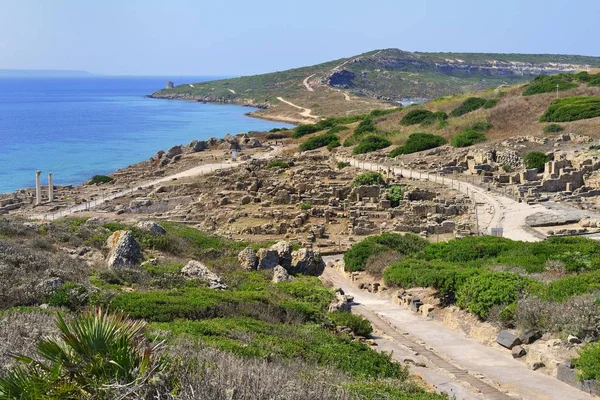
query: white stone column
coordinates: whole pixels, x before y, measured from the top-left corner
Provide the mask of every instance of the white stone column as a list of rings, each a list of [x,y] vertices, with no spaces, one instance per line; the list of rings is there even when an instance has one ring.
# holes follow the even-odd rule
[[[37,170],[39,171],[36,171],[36,183],[35,181],[36,187],[36,205],[40,205],[41,203],[41,184],[40,179],[41,171]]]
[[[48,175],[48,194],[49,202],[51,202],[54,200],[53,181],[53,176],[51,172]]]

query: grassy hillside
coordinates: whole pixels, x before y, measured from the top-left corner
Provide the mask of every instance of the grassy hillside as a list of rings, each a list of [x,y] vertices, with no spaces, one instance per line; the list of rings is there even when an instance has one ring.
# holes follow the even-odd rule
[[[356,113],[357,104],[360,111],[366,108],[361,102],[343,98],[339,91],[362,97],[362,101],[396,101],[406,98],[420,98],[431,99],[441,96],[525,82],[540,74],[554,74],[564,72],[575,72],[600,66],[600,58],[574,55],[543,55],[467,53],[414,53],[393,49],[385,49],[366,53],[356,56],[332,61],[312,66],[264,74],[209,82],[181,84],[173,88],[158,91],[152,96],[164,98],[180,98],[219,102],[230,102],[268,107],[281,105],[278,96],[292,101],[300,106],[314,110],[335,98],[334,102],[340,102],[336,107],[324,108],[318,115],[323,116],[342,115],[346,113]]]

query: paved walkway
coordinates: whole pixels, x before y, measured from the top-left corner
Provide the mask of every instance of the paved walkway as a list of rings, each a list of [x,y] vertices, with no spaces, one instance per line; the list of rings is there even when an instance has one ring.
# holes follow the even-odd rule
[[[335,287],[341,287],[346,294],[353,295],[358,306],[353,308],[356,312],[364,315],[378,328],[388,335],[390,341],[418,352],[420,356],[428,360],[426,364],[448,373],[452,378],[447,380],[446,384],[455,387],[457,382],[463,383],[463,388],[470,386],[479,389],[486,399],[506,399],[511,398],[527,400],[590,400],[594,398],[583,392],[542,373],[531,370],[523,363],[512,358],[510,351],[488,347],[468,337],[463,333],[452,330],[441,322],[425,318],[385,299],[357,288],[333,268],[326,268],[323,277],[333,283]],[[464,390],[455,393],[458,399],[473,398]],[[439,387],[440,382],[423,375],[421,376],[430,383]],[[324,258],[329,261],[342,256]]]
[[[477,230],[490,234],[492,228],[503,228],[503,236],[514,240],[529,241],[539,241],[545,238],[529,228],[525,221],[528,216],[539,212],[550,213],[557,213],[557,211],[549,209],[539,204],[531,205],[520,203],[511,198],[487,190],[470,183],[458,180],[451,177],[413,170],[395,166],[361,161],[349,157],[337,156],[337,160],[346,162],[355,167],[372,171],[386,171],[390,169],[393,173],[416,179],[432,181],[455,189],[473,198],[476,203],[482,203],[488,206],[490,216],[482,215],[482,210],[477,206],[478,215],[483,217]]]

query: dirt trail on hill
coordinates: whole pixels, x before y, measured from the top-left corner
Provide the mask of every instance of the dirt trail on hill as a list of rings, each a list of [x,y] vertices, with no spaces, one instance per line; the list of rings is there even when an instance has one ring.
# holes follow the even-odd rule
[[[281,97],[277,97],[278,100],[295,108],[302,110],[304,110],[298,114],[304,117],[316,119],[320,118],[321,117],[312,114],[312,110],[307,108],[302,107],[288,101]]]
[[[306,88],[308,91],[312,92],[315,90],[308,84],[309,79],[316,75],[316,73],[307,77],[303,80],[303,84]]]
[[[397,166],[366,162],[346,157],[337,156],[337,160],[348,162],[355,167],[372,171],[385,171],[389,169],[395,174],[400,174],[406,177],[411,177],[415,179],[428,180],[453,188],[475,199],[477,203],[477,214],[479,221],[478,231],[490,234],[492,228],[503,228],[503,237],[515,240],[527,241],[531,242],[543,240],[543,235],[537,233],[526,224],[526,217],[541,212],[548,214],[558,213],[539,204],[529,205],[525,203],[520,203],[512,199],[499,194],[490,192],[473,184],[444,176],[406,169]],[[487,206],[482,210],[481,205]]]
[[[558,380],[528,368],[526,364],[512,358],[510,351],[486,346],[460,332],[455,331],[438,321],[429,319],[393,303],[390,298],[384,298],[357,288],[335,269],[327,267],[322,278],[343,289],[345,293],[354,296],[353,311],[370,320],[376,329],[384,333],[379,339],[392,350],[404,348],[400,358],[409,358],[417,362],[424,362],[427,367],[420,370],[411,367],[412,372],[419,375],[436,389],[454,395],[459,399],[469,399],[476,398],[472,388],[480,392],[483,399],[503,400],[512,399],[535,400],[591,400],[593,397]],[[343,256],[343,255],[323,257],[327,261],[332,261]]]

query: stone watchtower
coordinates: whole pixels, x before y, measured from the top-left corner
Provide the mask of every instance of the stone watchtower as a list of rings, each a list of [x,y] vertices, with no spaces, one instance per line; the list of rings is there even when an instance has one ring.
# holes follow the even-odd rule
[[[166,84],[166,89],[170,89],[174,88],[174,83],[171,81],[167,81]]]

